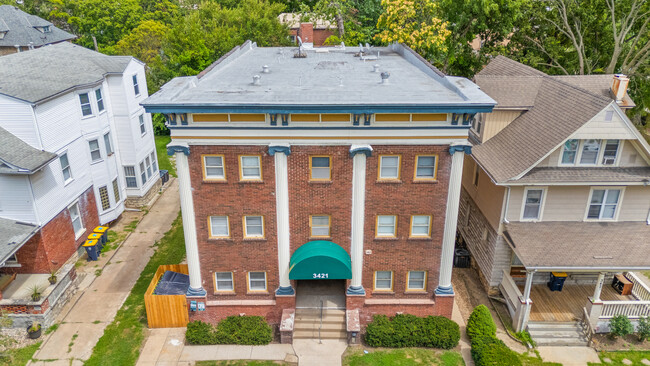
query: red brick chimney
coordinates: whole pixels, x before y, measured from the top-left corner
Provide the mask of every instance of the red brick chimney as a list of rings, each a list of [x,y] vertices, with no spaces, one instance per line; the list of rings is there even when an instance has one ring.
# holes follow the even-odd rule
[[[298,35],[301,39],[303,43],[312,43],[313,45],[313,23],[300,23],[300,27],[298,33]]]

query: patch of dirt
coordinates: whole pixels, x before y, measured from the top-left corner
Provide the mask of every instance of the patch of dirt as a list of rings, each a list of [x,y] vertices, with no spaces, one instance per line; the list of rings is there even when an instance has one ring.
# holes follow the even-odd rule
[[[593,347],[600,351],[614,351],[633,350],[638,351],[643,350],[650,351],[650,341],[640,342],[638,336],[634,335],[629,335],[625,337],[612,338],[607,334],[595,334],[593,337]]]
[[[38,339],[30,339],[27,335],[26,329],[22,328],[5,328],[0,330],[0,337],[4,338],[4,340],[0,345],[0,353],[8,349],[13,349],[22,348],[33,344],[38,342],[42,340],[43,336]],[[44,334],[45,329],[41,330]]]

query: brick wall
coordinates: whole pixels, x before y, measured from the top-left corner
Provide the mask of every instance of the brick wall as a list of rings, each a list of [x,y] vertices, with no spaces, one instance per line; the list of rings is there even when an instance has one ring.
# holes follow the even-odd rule
[[[314,46],[322,46],[327,38],[333,35],[338,34],[333,31],[328,29],[314,29],[313,34],[313,40]]]
[[[30,239],[16,254],[20,267],[6,267],[1,270],[7,273],[48,273],[53,270],[57,270],[74,254],[76,250],[99,223],[97,208],[93,188],[89,187],[79,198],[78,202],[83,224],[86,229],[85,233],[75,240],[75,235],[67,207],[41,228],[39,232]]]

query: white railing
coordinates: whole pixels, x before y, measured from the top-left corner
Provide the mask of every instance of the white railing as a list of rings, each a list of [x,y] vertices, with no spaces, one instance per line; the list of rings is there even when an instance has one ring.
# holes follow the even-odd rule
[[[609,319],[617,315],[624,315],[631,319],[637,319],[641,317],[645,317],[650,316],[650,301],[602,301],[602,310],[599,319]]]
[[[632,272],[625,273],[625,277],[629,279],[633,283],[632,294],[634,296],[639,300],[644,301],[650,301],[650,288],[640,279]]]
[[[519,299],[523,296],[516,284],[512,278],[506,270],[503,270],[503,278],[500,287],[502,292],[505,297],[512,318],[521,305],[521,300]]]

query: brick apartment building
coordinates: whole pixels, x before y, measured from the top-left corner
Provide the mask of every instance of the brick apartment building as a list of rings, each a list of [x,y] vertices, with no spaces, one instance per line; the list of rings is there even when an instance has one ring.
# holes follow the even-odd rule
[[[190,320],[217,321],[232,314],[264,315],[270,323],[279,324],[283,310],[318,308],[358,310],[362,326],[375,314],[451,315],[453,300],[451,273],[463,158],[471,150],[466,140],[473,114],[490,111],[496,103],[467,79],[442,74],[407,47],[398,44],[370,50],[339,48],[303,50],[299,55],[297,48],[260,48],[249,42],[236,48],[196,77],[177,77],[142,103],[148,112],[165,113],[173,137],[167,151],[176,156],[190,280],[188,301],[197,301],[197,312],[190,310]]]
[[[297,45],[299,36],[304,46],[322,46],[329,37],[334,35],[338,35],[336,25],[327,20],[317,18],[307,22],[301,21],[301,14],[295,13],[282,13],[278,15],[278,20],[289,28],[290,38]]]

